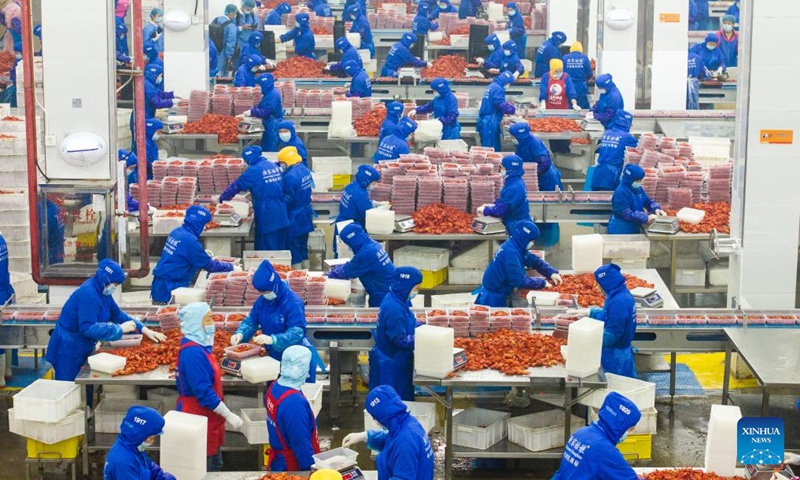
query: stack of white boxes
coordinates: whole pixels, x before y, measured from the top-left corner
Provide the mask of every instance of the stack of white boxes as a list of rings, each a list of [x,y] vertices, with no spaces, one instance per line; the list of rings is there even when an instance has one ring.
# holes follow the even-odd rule
[[[705,462],[706,472],[715,473],[724,477],[731,477],[735,475],[735,468],[737,464],[737,425],[742,416],[739,406],[712,405],[708,428],[708,433],[706,441]]]
[[[14,408],[8,410],[9,422],[9,430],[13,433],[26,437],[33,441],[51,445],[85,434],[85,413],[79,409],[81,396],[79,386],[72,382],[56,381],[39,379],[13,397]]]
[[[160,465],[164,471],[168,472],[183,480],[199,480],[205,477],[206,469],[207,417],[175,411],[169,411],[164,417],[166,422],[163,434],[160,439],[161,447]]]

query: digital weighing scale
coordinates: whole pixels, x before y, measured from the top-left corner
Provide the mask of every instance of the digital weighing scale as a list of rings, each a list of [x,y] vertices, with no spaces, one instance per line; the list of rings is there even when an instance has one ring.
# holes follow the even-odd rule
[[[171,121],[167,120],[164,124],[163,131],[168,134],[173,134],[182,132],[184,129],[184,122]]]
[[[454,371],[459,369],[464,366],[467,362],[467,356],[465,350],[461,348],[453,348],[453,367]]]
[[[213,217],[213,221],[217,223],[223,227],[238,227],[241,223],[241,217],[235,212],[229,215],[225,215],[215,214]]]
[[[241,377],[241,370],[242,360],[235,360],[224,356],[220,364],[221,369],[225,372],[238,377]]]
[[[596,120],[588,120],[584,119],[581,123],[581,128],[585,131],[604,131],[604,128],[600,122]]]
[[[636,304],[645,308],[659,308],[663,306],[664,300],[655,288],[641,287],[636,287],[630,291],[634,298]]]
[[[473,219],[472,226],[473,231],[480,234],[493,234],[505,232],[505,227],[503,224],[501,219],[492,217],[478,216]]]
[[[414,219],[408,215],[396,214],[394,224],[394,232],[405,233],[413,231],[415,224]]]
[[[677,233],[680,229],[680,225],[678,220],[676,217],[666,216],[658,216],[652,225],[647,227],[647,231],[652,233],[673,234]]]
[[[246,119],[241,121],[238,125],[238,132],[245,134],[251,134],[262,133],[264,130],[263,125],[260,119]]]
[[[793,478],[794,474],[791,468],[787,465],[745,465],[745,478],[752,480],[787,480]]]
[[[484,74],[481,72],[480,68],[465,68],[464,73],[466,78],[486,78]]]
[[[342,476],[342,480],[353,480],[364,479],[365,477],[362,471],[358,465],[354,462],[347,466],[341,468],[337,470]],[[313,473],[314,471],[321,470],[316,465],[312,465],[311,469]]]
[[[421,80],[421,73],[420,69],[414,68],[400,68],[398,71],[398,83],[399,83],[406,79],[409,79],[415,82]]]

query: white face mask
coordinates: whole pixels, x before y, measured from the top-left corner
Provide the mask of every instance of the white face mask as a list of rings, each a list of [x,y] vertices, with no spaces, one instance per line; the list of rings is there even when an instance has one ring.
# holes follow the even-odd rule
[[[709,45],[707,44],[706,46],[707,50],[712,51],[716,48],[716,45]]]
[[[516,15],[516,11],[514,10],[512,10],[508,12],[508,16],[511,17],[515,16]]]
[[[512,137],[512,142],[514,145],[518,145],[519,144],[519,140],[515,137]]]
[[[289,141],[291,137],[291,133],[287,132],[288,133],[279,133],[279,137],[282,142],[287,142]]]
[[[271,301],[275,300],[277,298],[277,294],[274,292],[268,292],[261,295],[266,299],[266,300]]]
[[[103,295],[107,296],[111,296],[115,294],[117,290],[118,287],[115,285],[109,285],[105,287],[103,291]]]
[[[599,89],[600,94],[604,94],[608,91],[606,89],[600,88]]]
[[[560,79],[563,74],[563,72],[557,72],[559,73],[554,73],[552,74],[552,78],[556,79]]]
[[[534,246],[534,241],[530,241],[527,245],[526,249],[528,250],[532,250]]]
[[[437,98],[441,96],[439,92],[435,91],[434,92],[433,94],[434,98]]]
[[[504,49],[503,53],[505,54],[503,55],[509,56],[513,53],[511,52],[513,51],[509,50]]]
[[[633,182],[632,185],[635,188],[641,188],[642,184],[641,182]]]
[[[619,440],[618,443],[623,443],[628,437],[628,431],[626,431]]]
[[[495,46],[493,45],[488,45],[488,50],[493,52],[495,50]]]
[[[729,33],[733,31],[733,25],[728,24],[724,24],[726,25],[723,25],[723,30],[727,33]]]

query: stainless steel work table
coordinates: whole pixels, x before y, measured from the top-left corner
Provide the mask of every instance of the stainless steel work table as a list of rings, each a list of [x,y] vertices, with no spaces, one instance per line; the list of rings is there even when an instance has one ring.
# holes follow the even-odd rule
[[[593,391],[607,386],[605,374],[601,371],[594,375],[584,378],[578,378],[567,375],[565,365],[530,368],[528,376],[508,376],[494,370],[466,371],[458,371],[452,378],[440,379],[416,376],[413,383],[429,392],[433,398],[445,407],[445,479],[450,480],[452,476],[452,458],[497,458],[520,459],[560,459],[564,449],[558,448],[540,452],[533,452],[511,443],[506,438],[485,451],[452,445],[454,412],[453,393],[455,389],[482,387],[515,387],[528,388],[537,392],[563,392],[565,398],[562,406],[565,412],[564,439],[565,445],[571,434],[570,427],[570,412],[579,400]],[[432,387],[445,387],[444,397],[434,391]],[[579,395],[578,388],[588,388]]]
[[[688,233],[681,231],[674,234],[655,233],[644,231],[649,240],[657,242],[661,244],[670,251],[671,256],[670,263],[670,283],[669,290],[674,294],[718,293],[727,293],[727,286],[718,286],[688,287],[676,286],[675,282],[676,276],[676,268],[678,257],[678,242],[708,242],[710,238],[710,234],[704,233]],[[729,234],[719,234],[719,238],[727,238]],[[669,242],[669,246],[664,245]]]
[[[756,329],[752,328],[725,328],[724,332],[728,339],[726,348],[722,403],[727,404],[730,399],[729,390],[729,379],[731,368],[732,351],[736,351],[753,373],[762,389],[762,398],[761,417],[768,417],[770,390],[783,389],[792,390],[795,394],[800,391],[800,331],[796,328],[787,329],[775,328]]]
[[[203,480],[258,480],[268,472],[262,471],[258,471],[254,472],[222,472],[208,473],[203,478]],[[378,478],[377,471],[366,471],[362,470],[364,480],[377,480]],[[280,472],[305,478],[310,477],[311,472]]]
[[[201,235],[200,240],[203,241],[209,239],[230,239],[230,244],[228,251],[213,249],[217,255],[230,256],[235,251],[234,246],[238,242],[242,252],[246,250],[245,245],[246,240],[250,237],[254,222],[254,218],[250,217],[242,220],[241,224],[236,227],[221,227],[204,231]],[[140,235],[140,231],[138,227],[128,231],[129,242],[138,244],[138,240],[131,240],[134,238],[138,239]],[[149,235],[152,239],[156,237],[163,238],[169,237],[169,233],[153,233],[152,226],[149,231]]]

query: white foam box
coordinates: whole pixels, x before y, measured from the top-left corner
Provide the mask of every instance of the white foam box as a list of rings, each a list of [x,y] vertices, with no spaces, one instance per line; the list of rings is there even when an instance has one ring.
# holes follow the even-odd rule
[[[431,295],[431,308],[468,308],[470,304],[474,303],[477,295],[469,293],[457,293],[453,294]]]
[[[171,473],[178,478],[202,479],[206,472],[207,418],[203,416],[189,414],[173,410],[164,415],[165,422],[164,433],[160,439],[160,465],[163,470]]]
[[[509,441],[534,452],[542,451],[564,446],[564,410],[551,410],[512,418],[508,419],[508,435]],[[578,416],[570,415],[570,428],[572,432],[584,426],[584,420]]]
[[[450,36],[450,46],[454,48],[465,48],[469,47],[469,34],[455,34]]]
[[[706,440],[705,461],[704,465],[707,472],[712,472],[725,477],[730,477],[734,475],[737,462],[737,428],[738,422],[742,415],[739,407],[726,405],[712,405],[708,427],[708,432]]]
[[[650,253],[650,242],[644,234],[635,234],[633,235],[602,235],[603,243],[603,257],[615,259],[645,259],[649,257]]]
[[[22,420],[17,419],[15,413],[15,409],[8,409],[9,429],[10,432],[47,444],[52,444],[66,440],[85,433],[85,411],[79,410],[75,410],[60,421],[51,423]]]
[[[24,420],[44,422],[59,422],[80,407],[81,400],[80,387],[73,382],[39,379],[12,397],[16,420]]]
[[[691,258],[678,258],[676,262],[675,277],[675,284],[678,286],[703,287],[706,283],[706,271],[705,264],[701,258],[697,257]]]
[[[608,394],[613,391],[617,392],[628,398],[641,410],[654,407],[655,401],[655,390],[656,384],[636,379],[608,373],[606,373],[608,388],[595,390],[579,401],[581,404],[598,409],[602,408],[603,401]],[[587,389],[579,389],[579,396],[588,391]]]
[[[412,416],[418,420],[426,432],[430,433],[438,424],[438,421],[435,403],[427,402],[420,402],[404,401],[404,402]],[[380,430],[381,428],[371,415],[364,408],[364,426],[365,431],[374,430]]]
[[[124,369],[127,361],[128,360],[124,357],[103,352],[88,357],[88,363],[91,369],[92,370],[108,374],[112,374],[117,371]]]
[[[100,433],[119,433],[121,423],[129,408],[134,405],[151,407],[161,413],[163,412],[163,406],[160,401],[144,400],[103,399],[98,405],[95,411],[95,432]]]
[[[266,422],[266,408],[246,408],[241,410],[241,417],[243,421],[243,426],[241,430],[247,439],[248,443],[258,445],[268,444],[269,440]]]
[[[450,251],[448,249],[408,245],[400,248],[394,251],[394,255],[393,262],[395,266],[411,266],[421,270],[432,271],[438,271],[445,268],[448,268]]]
[[[453,370],[453,360],[454,330],[450,328],[427,325],[423,325],[415,329],[414,368],[418,375],[443,378]]]
[[[651,435],[657,433],[657,415],[658,413],[655,407],[640,410],[641,418],[630,433],[630,435]],[[598,421],[599,417],[599,409],[589,407],[588,412],[588,423],[594,423]]]
[[[646,269],[648,260],[646,258],[642,259],[627,259],[611,258],[608,259],[609,263],[613,263],[619,266],[622,270],[622,271]]]
[[[477,408],[470,408],[453,415],[453,444],[464,447],[485,450],[507,437],[507,422],[510,417],[509,413]]]
[[[585,317],[569,325],[568,348],[566,358],[566,371],[570,375],[582,378],[597,373],[601,365],[601,357],[604,322]]]
[[[572,268],[576,274],[587,273],[592,273],[603,264],[603,237],[598,234],[591,234],[587,235],[574,235],[572,238]]]
[[[448,284],[453,285],[477,285],[482,283],[483,276],[485,272],[485,269],[456,268],[450,266],[448,274]]]
[[[729,263],[720,263],[710,266],[708,270],[708,274],[709,284],[712,286],[728,286]]]
[[[316,156],[311,159],[314,172],[319,174],[320,173],[342,174],[351,175],[353,174],[352,167],[352,162],[351,158],[342,156],[338,157],[322,157]]]
[[[380,235],[386,235],[390,234],[394,231],[395,213],[394,211],[380,208],[372,208],[366,211],[366,229],[369,234]]]

